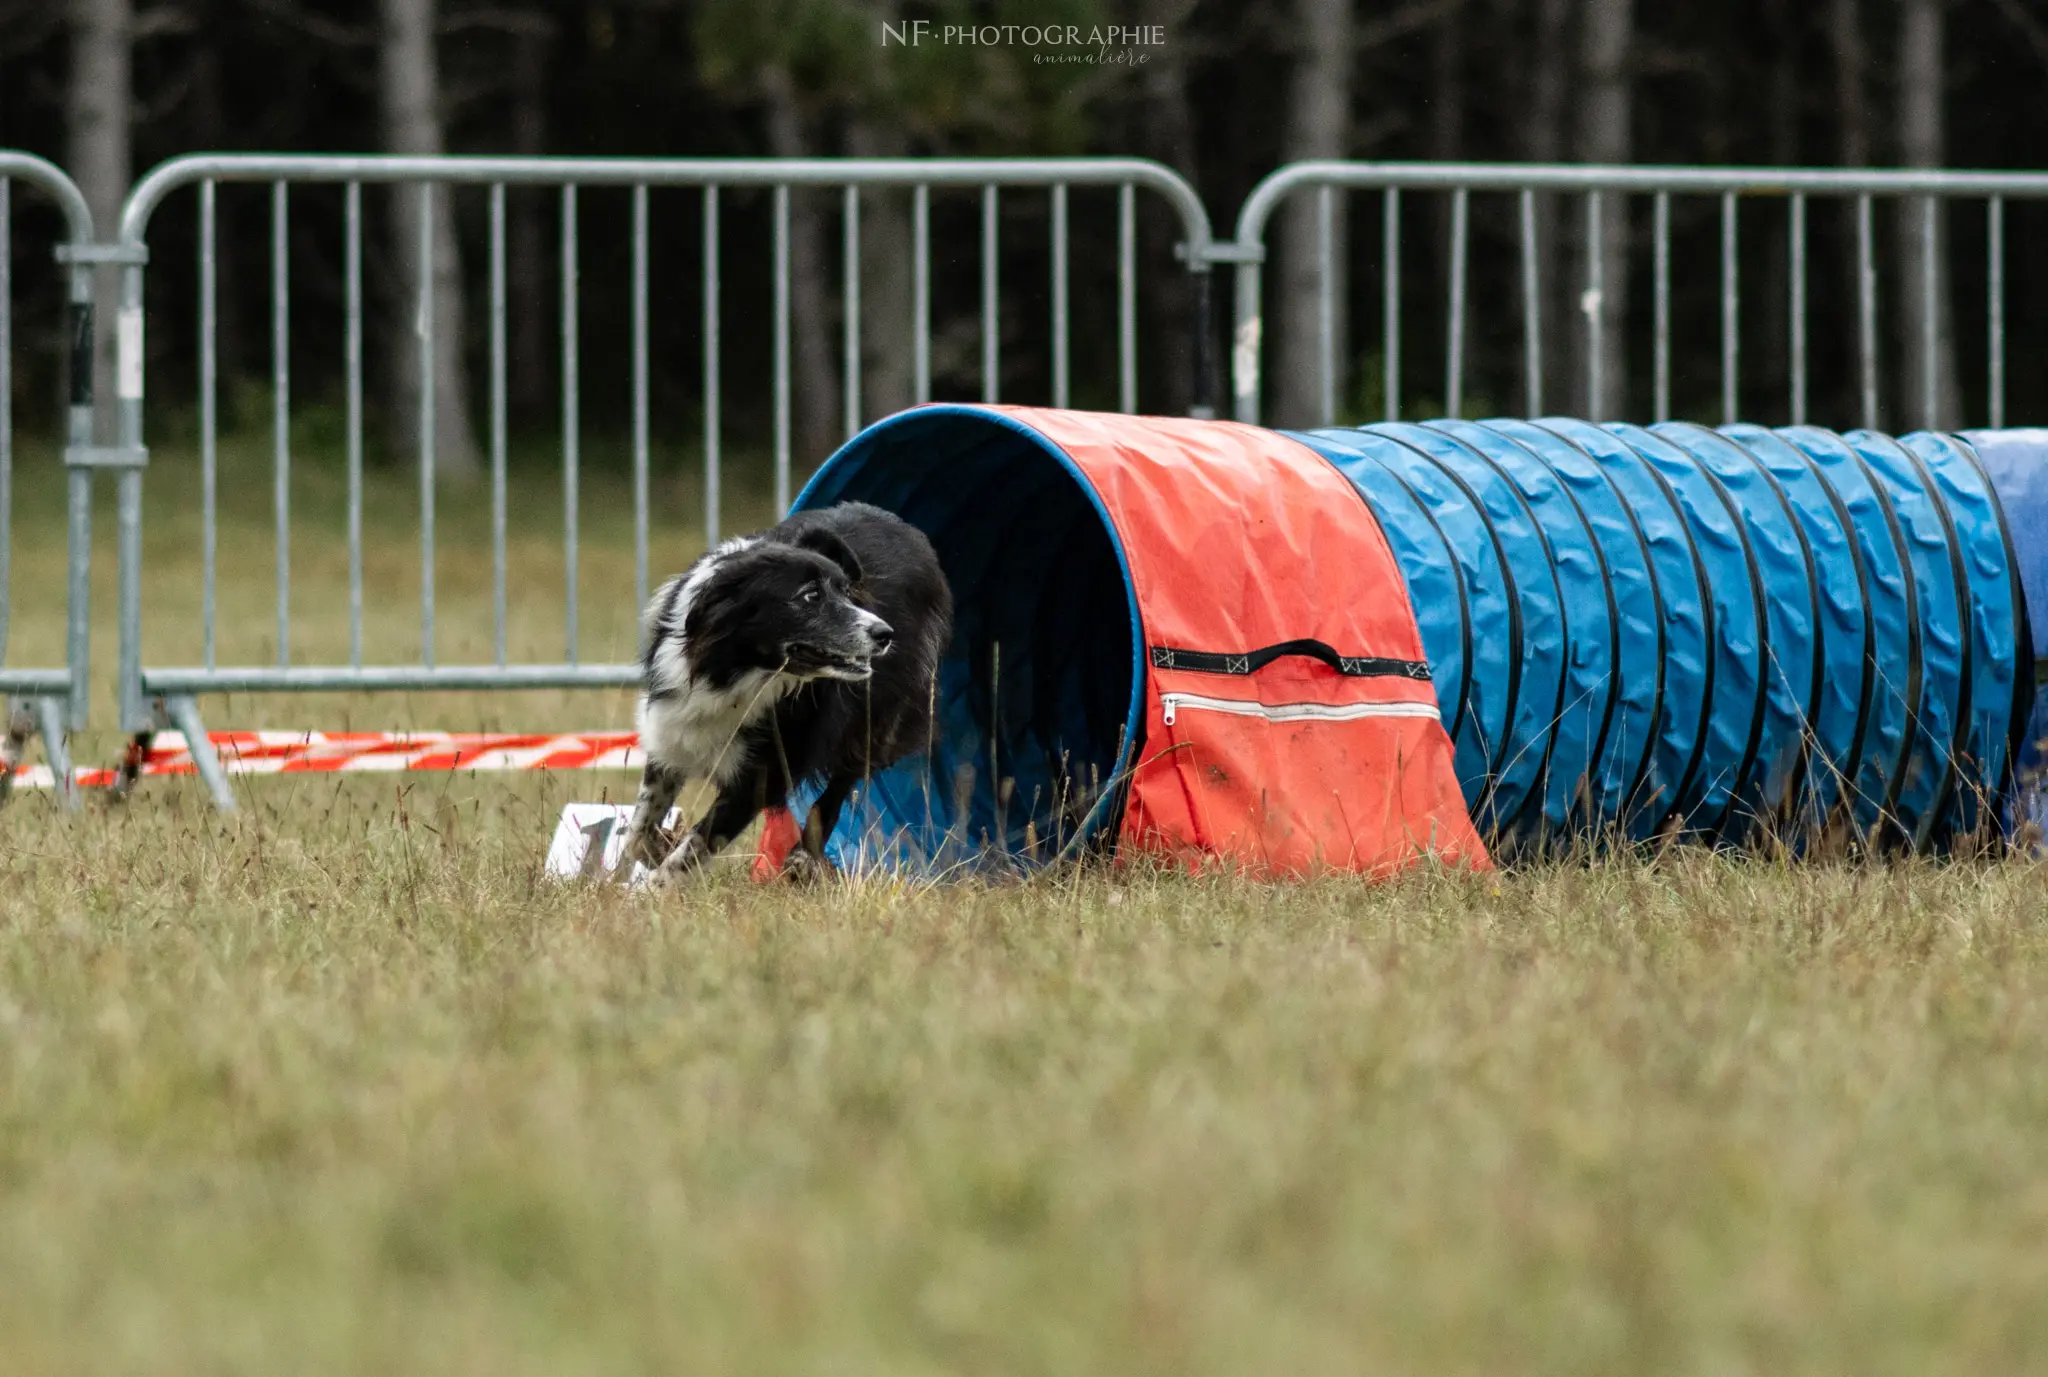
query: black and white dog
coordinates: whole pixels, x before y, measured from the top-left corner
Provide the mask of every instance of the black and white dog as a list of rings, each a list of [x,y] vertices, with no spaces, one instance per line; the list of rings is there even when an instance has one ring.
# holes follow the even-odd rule
[[[643,613],[643,690],[638,717],[646,766],[621,865],[645,864],[665,878],[691,871],[732,841],[766,806],[781,804],[796,781],[822,781],[823,790],[788,861],[792,874],[815,875],[827,869],[822,849],[855,782],[928,745],[939,661],[951,637],[952,599],[935,551],[922,533],[890,513],[856,502],[797,514],[761,534],[726,541],[658,590]],[[682,785],[690,778],[709,778],[717,794],[706,816],[677,840],[662,826]]]

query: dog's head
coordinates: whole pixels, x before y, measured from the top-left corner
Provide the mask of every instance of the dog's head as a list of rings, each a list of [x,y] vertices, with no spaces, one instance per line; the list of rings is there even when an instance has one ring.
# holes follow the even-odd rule
[[[684,631],[692,663],[710,672],[718,662],[735,669],[777,669],[796,677],[864,681],[872,675],[872,660],[888,652],[894,633],[886,621],[859,605],[856,592],[863,571],[853,551],[833,532],[815,528],[802,532],[793,543],[763,539],[719,558],[688,608]]]

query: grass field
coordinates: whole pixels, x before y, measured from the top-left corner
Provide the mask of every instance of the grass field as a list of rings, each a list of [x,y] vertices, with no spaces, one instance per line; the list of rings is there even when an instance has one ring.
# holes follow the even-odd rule
[[[2048,1341],[2048,871],[2023,862],[1794,868],[1691,854],[1372,886],[1336,881],[1282,888],[1141,872],[1054,874],[1024,885],[760,891],[730,872],[662,897],[549,883],[538,867],[559,804],[629,787],[624,776],[277,779],[245,785],[245,811],[217,819],[189,786],[153,785],[128,807],[66,819],[26,796],[0,820],[0,1373],[916,1373],[1973,1373],[2035,1370]],[[386,725],[398,711],[519,726],[596,725],[607,703],[532,698],[228,704],[217,722]],[[267,569],[261,503],[236,511],[225,539]],[[157,522],[166,596],[185,596],[194,559]],[[305,596],[333,599],[333,553],[302,537]],[[537,601],[550,575],[539,552],[519,566]],[[264,635],[269,588],[238,602]],[[446,538],[455,569],[474,564],[475,539]]]

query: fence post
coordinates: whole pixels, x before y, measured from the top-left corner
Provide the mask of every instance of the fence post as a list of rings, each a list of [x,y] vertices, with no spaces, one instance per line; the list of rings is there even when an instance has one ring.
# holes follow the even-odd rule
[[[1191,246],[1190,256],[1193,277],[1194,385],[1191,395],[1190,416],[1197,419],[1213,419],[1215,415],[1214,397],[1212,276],[1208,262]]]
[[[53,200],[64,217],[66,233],[52,254],[67,276],[65,333],[66,427],[63,459],[67,470],[65,616],[65,663],[63,668],[0,670],[0,714],[4,714],[4,741],[0,741],[0,803],[5,801],[30,734],[40,735],[58,799],[68,809],[79,805],[65,737],[86,725],[89,700],[89,634],[91,469],[112,457],[93,446],[93,346],[92,265],[100,260],[90,211],[81,192],[66,174],[46,160],[24,153],[0,150],[0,182],[22,181]],[[0,522],[12,522],[6,490],[11,481],[9,441],[0,438]],[[0,195],[0,255],[12,255],[10,204]],[[0,652],[4,652],[12,589],[0,577]],[[12,297],[0,296],[0,337],[11,341]],[[0,559],[11,545],[11,530],[0,529]],[[11,293],[11,281],[0,271],[0,294]],[[5,363],[0,361],[0,387],[11,385]]]

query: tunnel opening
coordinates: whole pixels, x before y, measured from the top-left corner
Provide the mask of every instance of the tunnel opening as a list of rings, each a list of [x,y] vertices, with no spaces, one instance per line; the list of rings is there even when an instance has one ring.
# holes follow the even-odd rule
[[[1001,414],[966,406],[931,405],[895,415],[859,434],[823,465],[796,500],[798,511],[857,500],[894,512],[932,540],[953,593],[954,632],[934,686],[934,721],[928,749],[891,766],[857,789],[827,846],[841,868],[885,867],[926,872],[989,866],[1023,868],[1077,855],[1113,840],[1121,810],[1121,791],[1142,730],[1139,616],[1128,564],[1114,525],[1090,482],[1070,458],[1037,432]],[[813,791],[801,791],[794,803],[807,808]]]

